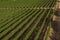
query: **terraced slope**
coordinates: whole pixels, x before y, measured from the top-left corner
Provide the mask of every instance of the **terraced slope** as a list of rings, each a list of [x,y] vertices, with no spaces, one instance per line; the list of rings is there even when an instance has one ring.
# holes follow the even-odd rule
[[[51,1],[47,0],[24,0],[26,1],[22,0],[17,0],[11,1],[13,0],[7,1],[9,0],[3,1],[5,0],[0,0],[1,1],[0,8],[0,40],[45,40],[43,39],[47,40],[47,38],[49,34],[50,24],[51,16],[53,13],[53,9],[50,8],[53,7],[56,1],[57,0],[49,0]],[[42,8],[44,7],[47,9],[41,9],[42,6]],[[46,8],[49,7],[49,9]],[[47,32],[47,30],[48,30],[48,31]],[[47,36],[47,34],[48,34],[48,35]]]

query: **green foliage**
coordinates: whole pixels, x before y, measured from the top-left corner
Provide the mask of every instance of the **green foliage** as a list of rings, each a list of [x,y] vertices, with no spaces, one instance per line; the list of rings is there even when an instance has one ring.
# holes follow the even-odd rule
[[[53,13],[51,13],[52,9],[40,9],[41,7],[43,8],[43,7],[46,7],[47,8],[47,7],[53,7],[55,3],[55,0],[51,0],[49,1],[49,0],[0,0],[0,38],[1,40],[9,40],[10,38],[11,40],[18,40],[19,38],[21,38],[21,40],[29,40],[30,39],[30,37],[33,37],[34,40],[37,40],[42,37],[40,37],[41,36],[42,30],[44,30],[46,21],[47,22],[48,18],[50,19],[49,17],[51,17],[51,16]],[[45,36],[45,40],[47,40],[47,38],[49,34],[49,30],[47,32],[43,33],[47,35],[44,35]],[[42,20],[42,23],[39,25],[39,29],[37,29],[37,31],[35,30],[38,27],[38,25],[41,21]],[[47,28],[50,29],[50,25],[48,26],[49,23],[50,23],[50,21],[47,23]],[[34,36],[31,36],[34,33],[34,31],[36,31],[36,33],[34,34]],[[37,8],[39,8],[37,9]],[[35,8],[35,9],[34,9]],[[50,15],[50,16],[49,16]],[[43,38],[44,38],[44,37]]]

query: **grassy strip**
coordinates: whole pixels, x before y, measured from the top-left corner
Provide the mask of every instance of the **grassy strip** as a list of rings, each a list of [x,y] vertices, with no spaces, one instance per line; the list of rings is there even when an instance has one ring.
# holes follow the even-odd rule
[[[49,3],[48,4],[48,0],[47,0],[43,3],[45,4],[41,7],[46,7]],[[50,2],[50,1],[49,0],[49,2]]]
[[[16,22],[19,19],[20,19],[27,14],[27,12],[30,12],[26,10],[25,12],[26,12],[26,14],[23,13],[22,15],[12,18],[10,21],[9,20],[8,23],[1,26],[0,32],[1,32],[6,29],[9,28],[10,25],[14,24],[14,22]],[[27,11],[27,12],[26,12]],[[12,21],[11,21],[12,20]]]
[[[38,6],[40,7],[42,7],[46,4],[46,0],[45,1],[44,0],[39,4],[42,4]]]
[[[12,26],[12,27],[15,27],[16,26],[17,28],[14,29],[13,31],[12,28],[11,29],[12,31],[11,33],[9,33],[9,35],[6,36],[5,38],[3,38],[3,40],[5,39],[7,40],[9,38],[23,26],[32,16],[36,14],[32,12],[35,12],[35,10],[32,11],[22,19]],[[21,24],[19,22],[21,22],[21,20],[24,20]],[[29,16],[28,18],[26,19],[27,16]],[[19,26],[18,24],[20,24]],[[9,29],[6,29],[9,30]],[[14,32],[12,33],[12,32]],[[36,12],[37,12],[37,11]],[[30,15],[31,14],[31,15]],[[30,16],[29,15],[30,15]],[[24,20],[25,19],[25,20]],[[17,23],[18,23],[18,24]],[[17,25],[17,26],[16,25]],[[8,37],[8,38],[7,38]]]
[[[50,22],[47,29],[45,36],[45,39],[43,40],[48,40],[50,32],[51,24],[51,22]]]
[[[43,28],[47,18],[49,16],[50,12],[50,9],[49,12],[46,17],[41,26],[41,27],[38,32],[34,39],[34,40],[38,40],[40,34]]]
[[[14,38],[14,40],[19,38],[25,31],[31,24],[36,18],[42,11],[42,9],[40,12],[36,14],[36,16],[32,19],[31,20],[25,27],[26,28],[24,28],[18,33],[17,37]]]
[[[20,13],[20,14],[15,16],[15,17],[8,20],[2,24],[1,22],[0,28],[4,27],[4,26],[10,22],[11,20],[15,19],[20,15],[23,13],[24,12]],[[17,10],[16,13],[19,11],[22,12],[19,10]],[[22,9],[22,11],[23,11],[23,10]],[[27,10],[26,9],[26,11],[27,11]]]
[[[31,29],[27,34],[25,38],[24,39],[24,40],[28,40],[28,39],[34,30],[41,19],[44,15],[47,10],[45,10],[40,16],[37,20],[33,27]]]
[[[18,20],[16,18],[17,22],[14,23],[13,25],[10,26],[9,27],[8,29],[4,30],[1,34],[0,37],[1,37],[9,31],[14,28],[20,22],[32,13],[35,10],[32,11],[21,19],[19,17]],[[18,21],[19,20],[19,21]],[[4,33],[5,32],[5,33]]]

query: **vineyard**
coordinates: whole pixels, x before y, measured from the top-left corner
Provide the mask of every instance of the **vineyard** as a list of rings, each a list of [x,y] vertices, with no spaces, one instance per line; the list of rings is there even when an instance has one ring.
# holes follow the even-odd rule
[[[51,23],[52,15],[54,14],[53,10],[54,11],[53,7],[55,6],[56,0],[0,0],[0,40],[48,40],[49,33],[50,31]]]

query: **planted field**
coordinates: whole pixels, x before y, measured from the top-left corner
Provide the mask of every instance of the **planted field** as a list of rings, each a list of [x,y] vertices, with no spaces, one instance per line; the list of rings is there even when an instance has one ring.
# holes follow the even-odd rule
[[[50,23],[53,12],[53,9],[52,8],[54,7],[56,0],[9,0],[3,1],[5,0],[0,0],[1,1],[0,4],[1,2],[0,7],[0,40],[45,40],[49,39],[47,38],[49,35],[49,31],[51,24],[52,23]],[[43,8],[44,6],[44,10]],[[48,6],[48,10],[47,8]],[[47,30],[48,30],[48,31],[47,32]]]

